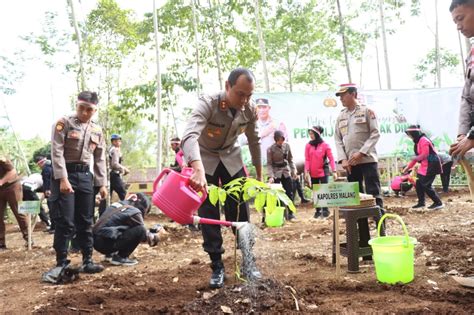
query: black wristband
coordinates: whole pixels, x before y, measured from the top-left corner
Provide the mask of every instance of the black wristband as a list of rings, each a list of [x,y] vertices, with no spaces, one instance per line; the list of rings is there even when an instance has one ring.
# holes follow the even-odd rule
[[[473,140],[474,140],[474,129],[471,129],[467,136],[468,139]]]

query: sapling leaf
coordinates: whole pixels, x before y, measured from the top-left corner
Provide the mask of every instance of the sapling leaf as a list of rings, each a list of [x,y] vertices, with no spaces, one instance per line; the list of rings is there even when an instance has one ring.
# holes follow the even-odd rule
[[[244,191],[247,192],[248,196],[251,198],[255,197],[257,193],[257,188],[253,186],[254,187],[250,187],[246,190]]]
[[[220,188],[219,189],[219,200],[221,205],[223,206],[225,205],[226,197],[227,199],[227,194],[225,190]]]
[[[275,196],[273,191],[268,191],[266,194],[266,208],[265,210],[270,214],[274,211],[276,207],[277,199]]]
[[[216,205],[219,198],[219,193],[218,191],[219,187],[215,186],[210,186],[209,191],[209,200],[211,204],[215,206]]]
[[[260,192],[256,194],[255,201],[254,200],[255,209],[260,212],[263,210],[263,205],[264,207],[266,199],[266,195],[264,192]]]

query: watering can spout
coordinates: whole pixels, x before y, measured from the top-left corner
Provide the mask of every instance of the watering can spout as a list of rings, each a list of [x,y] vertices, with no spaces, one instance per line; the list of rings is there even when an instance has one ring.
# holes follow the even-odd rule
[[[245,227],[250,223],[246,222],[233,222],[232,225],[234,227],[238,230],[239,230]]]

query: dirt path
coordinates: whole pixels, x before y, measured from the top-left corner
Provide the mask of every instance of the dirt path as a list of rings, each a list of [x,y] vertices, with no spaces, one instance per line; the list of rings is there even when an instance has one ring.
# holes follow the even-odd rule
[[[147,224],[163,222],[170,233],[169,238],[158,247],[150,248],[146,245],[140,245],[135,254],[140,263],[132,267],[120,267],[108,266],[102,274],[83,275],[73,284],[56,286],[40,283],[40,274],[53,266],[55,253],[51,248],[52,236],[40,231],[33,233],[36,245],[33,251],[26,252],[16,226],[8,226],[7,245],[11,248],[0,253],[0,313],[19,314],[30,312],[71,314],[84,313],[171,313],[282,312],[337,312],[344,313],[365,312],[424,313],[471,313],[474,308],[474,289],[462,288],[446,272],[474,276],[473,252],[474,248],[474,205],[467,192],[463,191],[443,195],[447,208],[434,212],[410,212],[409,207],[415,203],[415,197],[385,199],[388,211],[402,215],[411,236],[416,237],[419,243],[416,248],[415,280],[407,285],[388,286],[377,282],[373,264],[362,265],[360,274],[346,273],[346,259],[342,258],[342,275],[337,279],[331,261],[331,239],[332,221],[311,221],[313,210],[309,208],[299,208],[299,222],[288,224],[280,228],[259,229],[255,253],[258,258],[257,264],[265,276],[263,281],[250,285],[233,280],[233,237],[229,229],[225,229],[225,260],[227,279],[224,289],[209,290],[207,286],[210,270],[207,256],[201,249],[201,235],[169,222],[163,216],[152,216],[147,219]],[[388,234],[401,234],[401,229],[395,221],[388,221]],[[80,256],[72,255],[73,263],[80,264]],[[95,259],[100,261],[102,257],[95,252]],[[260,221],[255,213],[253,222]],[[344,229],[341,219],[342,234]]]

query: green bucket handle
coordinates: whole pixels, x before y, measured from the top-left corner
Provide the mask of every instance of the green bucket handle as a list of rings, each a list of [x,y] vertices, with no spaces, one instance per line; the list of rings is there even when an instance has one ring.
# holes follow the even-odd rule
[[[404,232],[405,234],[406,242],[407,243],[403,246],[408,247],[409,243],[409,237],[407,229],[402,219],[399,215],[387,213],[385,214],[384,214],[380,220],[379,219],[377,230],[377,237],[380,237],[380,231],[382,224],[385,219],[385,218],[390,217],[397,219],[401,224]]]

